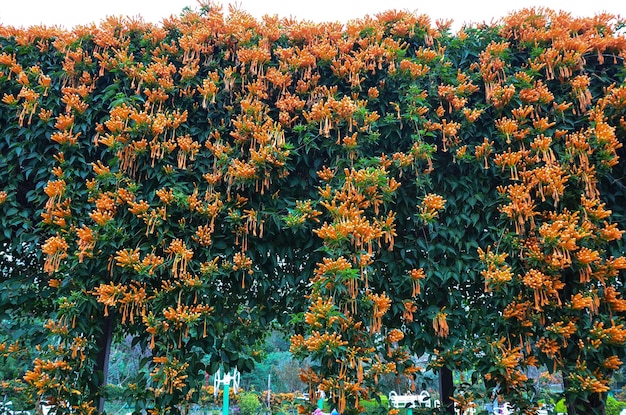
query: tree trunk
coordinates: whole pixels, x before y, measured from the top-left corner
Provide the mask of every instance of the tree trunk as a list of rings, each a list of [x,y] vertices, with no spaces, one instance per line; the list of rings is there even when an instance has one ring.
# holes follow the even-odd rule
[[[567,410],[568,415],[606,415],[605,408],[604,400],[599,394],[595,393],[596,394],[591,395],[588,401],[575,397],[572,399],[566,401]]]
[[[96,378],[96,382],[94,386],[94,394],[98,400],[97,409],[99,414],[104,411],[105,398],[104,394],[107,383],[108,375],[110,350],[111,346],[113,330],[113,320],[111,316],[103,317],[102,324],[102,333],[97,341],[98,353],[96,359],[96,365],[95,370]]]
[[[439,390],[441,403],[442,407],[447,414],[454,414],[454,403],[451,399],[453,392],[453,380],[452,371],[446,367],[442,367],[439,372]]]

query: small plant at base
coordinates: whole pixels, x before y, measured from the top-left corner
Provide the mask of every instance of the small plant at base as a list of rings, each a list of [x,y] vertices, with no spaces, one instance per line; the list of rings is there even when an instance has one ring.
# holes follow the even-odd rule
[[[241,392],[238,398],[240,411],[241,415],[254,415],[260,410],[262,405],[256,393],[252,392]]]

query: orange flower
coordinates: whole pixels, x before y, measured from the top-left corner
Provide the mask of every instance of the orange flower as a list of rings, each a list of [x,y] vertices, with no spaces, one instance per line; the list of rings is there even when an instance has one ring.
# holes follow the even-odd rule
[[[233,258],[233,270],[236,271],[240,270],[245,271],[251,276],[254,272],[252,268],[253,263],[252,260],[243,253],[236,253]],[[245,288],[245,272],[242,278],[242,288]]]
[[[63,180],[57,180],[55,181],[49,181],[45,187],[44,190],[46,194],[54,203],[60,199],[63,195],[66,189],[66,182]]]
[[[73,146],[77,144],[78,139],[81,134],[80,132],[76,134],[72,134],[68,131],[64,131],[60,132],[56,132],[51,135],[50,139],[62,145],[69,145]]]
[[[309,352],[324,351],[330,354],[331,353],[338,348],[346,345],[349,343],[347,341],[343,340],[341,334],[337,333],[321,333],[317,331],[313,331],[309,337],[305,339],[305,343],[306,347]]]
[[[387,340],[391,343],[396,343],[400,341],[404,338],[404,333],[400,330],[396,329],[392,329],[388,334],[387,336]]]
[[[485,252],[480,247],[478,250],[480,260],[486,265],[486,269],[482,270],[481,273],[485,280],[485,291],[489,292],[493,289],[501,289],[505,284],[511,280],[513,276],[511,267],[505,262],[508,255],[509,254],[503,253],[498,254],[491,251],[491,246],[489,246]]]
[[[584,308],[588,308],[593,315],[596,312],[598,307],[597,300],[594,295],[584,295],[581,293],[575,293],[571,298],[570,307],[576,310],[580,310]]]
[[[466,118],[470,123],[474,123],[482,114],[485,111],[481,109],[475,109],[463,108],[463,113]]]
[[[617,312],[622,312],[626,311],[626,299],[620,298],[621,294],[613,287],[605,287],[604,294],[605,300],[609,305],[611,309]]]
[[[172,274],[176,277],[183,276],[186,272],[188,262],[193,256],[193,250],[187,248],[185,243],[179,239],[174,239],[170,244],[170,246],[164,251],[173,257],[172,270]]]
[[[104,226],[105,225],[110,221],[112,220],[113,216],[112,212],[107,211],[101,212],[103,211],[96,210],[92,212],[91,212],[89,216],[94,222],[100,226]]]
[[[435,333],[438,337],[444,338],[448,336],[449,332],[449,327],[447,321],[447,313],[444,312],[445,308],[444,306],[435,316],[432,322]]]
[[[194,160],[198,152],[199,152],[200,144],[193,140],[190,135],[185,135],[177,138],[177,142],[179,150],[177,158],[178,168],[184,170],[187,168],[187,158],[192,161]]]
[[[585,74],[586,75],[579,75],[571,79],[570,83],[572,87],[572,95],[577,99],[579,103],[579,107],[582,113],[584,113],[587,107],[591,105],[593,99],[591,93],[589,89],[590,80],[589,76]]]
[[[4,103],[10,105],[17,103],[17,100],[13,94],[6,94],[6,92],[3,96],[2,101]]]
[[[417,269],[411,269],[408,273],[411,280],[412,286],[412,292],[411,296],[414,297],[420,294],[420,285],[419,281],[425,278],[425,274],[424,269],[421,268]]]
[[[609,241],[617,240],[621,239],[625,231],[618,229],[616,223],[609,224],[608,222],[604,222],[604,227],[600,229],[600,235],[604,240]]]
[[[578,374],[574,374],[573,377],[579,384],[580,389],[593,393],[605,393],[611,390],[609,385],[610,379],[600,379],[594,376],[583,376]]]
[[[45,123],[47,123],[52,117],[53,111],[51,110],[47,110],[42,108],[38,114],[40,119]]]
[[[44,271],[51,274],[57,271],[62,260],[67,257],[67,250],[69,247],[68,243],[58,235],[56,235],[47,239],[42,248],[42,252],[47,255],[44,265]]]
[[[58,116],[57,115],[55,126],[56,129],[63,131],[70,131],[74,124],[74,116],[71,114],[62,114]]]
[[[78,245],[79,253],[78,251],[79,262],[82,262],[84,257],[92,255],[92,251],[94,247],[96,242],[94,233],[91,228],[84,225],[83,224],[82,228],[75,230],[78,237]]]
[[[117,265],[123,268],[134,268],[135,265],[139,263],[140,256],[138,247],[135,250],[127,249],[120,250],[116,252],[115,260]]]
[[[515,318],[524,325],[528,325],[532,324],[529,320],[530,311],[531,303],[528,301],[521,302],[513,301],[504,308],[503,315],[504,319],[510,319]]]
[[[509,168],[511,175],[511,180],[515,181],[519,180],[518,171],[518,166],[522,160],[525,153],[521,151],[514,152],[509,147],[506,153],[502,153],[495,155],[494,162],[497,166],[501,167],[502,171],[507,167]]]
[[[619,370],[621,367],[623,363],[619,357],[615,355],[612,355],[604,360],[602,364],[603,367],[609,370]]]
[[[128,201],[130,202],[128,202],[130,206],[128,209],[131,213],[139,217],[148,211],[150,207],[149,205],[146,201],[142,200],[138,202]]]
[[[439,195],[433,194],[427,194],[422,201],[422,203],[419,207],[420,211],[420,217],[426,222],[432,222],[438,215],[440,210],[444,208],[446,200]]]
[[[404,308],[403,317],[406,321],[410,322],[414,320],[413,314],[417,311],[417,306],[414,302],[409,300],[405,300],[403,303]]]
[[[193,239],[203,246],[211,246],[212,240],[211,241],[213,231],[212,227],[207,225],[200,225],[196,231],[195,235],[194,235]]]
[[[116,208],[116,201],[113,194],[109,193],[109,192],[101,193],[95,203],[98,211],[115,213]]]
[[[332,297],[326,298],[318,297],[313,301],[309,307],[309,311],[305,313],[304,319],[305,323],[313,328],[321,328],[325,325],[331,327],[336,319],[333,318],[337,316],[337,310]]]
[[[382,318],[384,314],[388,311],[391,306],[391,299],[384,293],[380,294],[376,294],[368,293],[366,296],[368,300],[373,301],[372,321],[370,327],[370,333],[379,333],[382,326]]]
[[[484,164],[484,169],[489,169],[488,159],[489,155],[493,152],[493,142],[490,142],[487,138],[483,138],[483,143],[475,147],[475,156],[477,160],[483,160]]]
[[[105,176],[110,174],[110,169],[108,166],[104,166],[101,161],[97,161],[96,163],[92,163],[92,167],[94,171],[97,176]]]
[[[496,128],[506,136],[506,140],[507,144],[511,143],[510,137],[517,132],[518,128],[518,122],[515,120],[507,118],[500,118],[495,121]]]
[[[433,194],[429,194],[424,197],[424,198],[422,203],[426,210],[439,210],[443,209],[446,201],[439,195]]]

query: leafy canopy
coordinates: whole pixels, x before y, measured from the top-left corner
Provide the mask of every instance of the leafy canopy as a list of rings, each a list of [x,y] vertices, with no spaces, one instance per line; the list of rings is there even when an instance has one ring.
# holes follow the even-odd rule
[[[259,341],[272,321],[288,325],[293,332],[291,353],[311,359],[311,367],[300,376],[309,384],[312,400],[319,387],[342,412],[360,412],[360,399],[376,395],[378,378],[388,373],[413,380],[419,371],[410,356],[431,352],[433,368],[478,369],[491,389],[497,384],[519,406],[532,407],[525,368],[543,363],[565,372],[571,399],[588,402],[604,397],[611,372],[621,367],[626,337],[623,275],[624,165],[620,158],[625,127],[624,37],[613,15],[579,18],[545,9],[529,9],[511,14],[496,26],[468,27],[453,37],[444,23],[432,26],[428,17],[395,10],[341,25],[265,17],[259,21],[242,11],[207,4],[156,26],[138,20],[113,18],[68,32],[42,27],[0,27],[1,150],[6,173],[0,180],[3,262],[2,317],[10,319],[32,307],[45,316],[51,341],[23,379],[36,393],[89,414],[97,403],[104,320],[114,321],[117,333],[131,334],[151,352],[149,378],[138,372],[132,399],[158,413],[176,412],[180,402],[199,401],[204,371],[214,372],[220,364],[251,370]],[[468,394],[455,397],[460,407],[473,398]],[[15,351],[4,343],[1,351],[7,356]]]

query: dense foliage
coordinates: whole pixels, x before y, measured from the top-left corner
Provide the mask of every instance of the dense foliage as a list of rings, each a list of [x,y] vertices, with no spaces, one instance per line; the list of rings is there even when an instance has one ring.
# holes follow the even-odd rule
[[[392,11],[340,25],[266,17],[259,21],[239,9],[226,13],[209,2],[198,11],[188,11],[157,26],[135,20],[114,18],[67,32],[56,29],[0,27],[0,167],[0,212],[3,280],[0,295],[0,318],[11,321],[36,315],[46,320],[47,337],[24,336],[42,347],[24,379],[26,387],[63,410],[92,414],[99,406],[111,335],[132,335],[146,350],[149,373],[137,371],[129,399],[154,413],[178,413],[185,403],[199,401],[205,372],[213,373],[220,365],[251,369],[266,329],[272,321],[292,329],[291,353],[311,360],[303,375],[313,401],[321,389],[341,413],[359,413],[359,399],[375,399],[381,375],[412,379],[421,371],[411,356],[432,353],[431,369],[477,370],[490,393],[495,388],[522,409],[536,406],[525,369],[543,364],[564,373],[571,413],[602,413],[611,372],[621,367],[626,339],[626,289],[623,284],[624,168],[622,144],[626,127],[625,40],[620,22],[606,14],[584,19],[543,9],[521,10],[493,26],[470,27],[453,36],[447,24],[405,12]],[[8,340],[0,346],[4,359],[21,350],[25,344]],[[460,408],[477,397],[466,391],[453,397]]]

